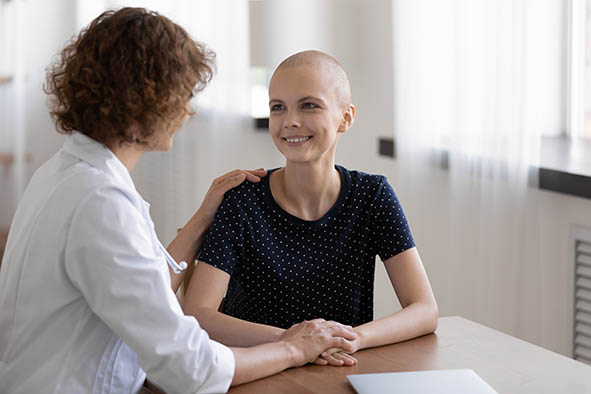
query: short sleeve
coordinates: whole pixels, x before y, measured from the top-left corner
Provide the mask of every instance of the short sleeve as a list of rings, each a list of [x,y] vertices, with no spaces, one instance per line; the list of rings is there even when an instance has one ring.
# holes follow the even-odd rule
[[[382,175],[379,179],[378,187],[374,203],[372,219],[373,224],[372,231],[372,242],[377,254],[383,262],[402,252],[415,246],[409,225],[400,203],[392,187]]]
[[[227,192],[215,216],[211,227],[201,248],[198,259],[199,260],[224,271],[231,275],[236,265],[240,259],[243,249],[243,231],[245,215],[240,209],[239,202],[233,191]]]

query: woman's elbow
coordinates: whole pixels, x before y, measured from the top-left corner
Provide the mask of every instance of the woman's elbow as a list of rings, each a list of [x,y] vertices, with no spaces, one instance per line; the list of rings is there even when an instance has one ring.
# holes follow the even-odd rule
[[[435,332],[437,328],[438,324],[438,318],[439,316],[438,311],[438,307],[435,301],[434,301],[426,305],[425,319],[424,322],[425,334],[429,334]]]
[[[199,317],[203,312],[203,306],[198,302],[195,301],[197,300],[185,298],[181,304],[181,307],[185,315],[190,315],[195,317]]]

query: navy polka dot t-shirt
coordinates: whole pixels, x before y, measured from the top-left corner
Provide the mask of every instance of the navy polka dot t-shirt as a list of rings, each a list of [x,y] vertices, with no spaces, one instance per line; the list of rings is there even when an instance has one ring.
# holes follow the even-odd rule
[[[285,328],[305,320],[323,318],[354,326],[373,320],[373,303],[375,256],[379,255],[382,261],[415,246],[406,218],[393,189],[384,177],[346,169],[336,165],[341,177],[341,190],[335,205],[321,218],[314,221],[303,220],[284,211],[273,199],[269,186],[269,174],[258,183],[245,182],[226,194],[200,252],[199,259],[231,275],[222,312],[233,317],[253,322]]]

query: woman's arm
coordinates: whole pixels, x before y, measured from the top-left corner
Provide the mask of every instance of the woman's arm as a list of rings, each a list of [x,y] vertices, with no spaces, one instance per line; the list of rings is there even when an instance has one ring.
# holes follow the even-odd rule
[[[221,302],[226,292],[230,275],[222,270],[200,261],[194,271],[187,292],[183,298],[182,306],[185,313],[196,317],[201,325],[209,334],[211,338],[229,346],[252,346],[276,341],[284,334],[285,330],[280,328],[249,322],[226,315],[218,311]]]
[[[200,207],[190,220],[180,231],[177,236],[169,245],[167,249],[170,254],[177,262],[186,261],[190,266],[194,260],[203,242],[205,235],[211,224],[218,208],[221,203],[225,193],[229,190],[241,184],[245,179],[251,182],[259,182],[261,177],[266,176],[266,170],[262,169],[247,171],[238,169],[227,173],[215,179],[212,183]],[[172,289],[175,293],[183,280],[188,270],[176,274],[169,268]]]
[[[355,327],[354,331],[358,334],[358,339],[354,342],[357,350],[399,342],[434,332],[437,327],[438,315],[438,308],[428,278],[417,250],[414,247],[388,259],[385,264],[388,275],[400,302],[402,310],[374,321]]]

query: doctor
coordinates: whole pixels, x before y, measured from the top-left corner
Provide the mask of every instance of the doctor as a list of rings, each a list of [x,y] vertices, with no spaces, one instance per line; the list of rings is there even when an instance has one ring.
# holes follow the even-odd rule
[[[228,348],[210,339],[193,317],[184,316],[174,293],[182,279],[185,262],[192,262],[225,191],[246,180],[257,182],[265,171],[233,171],[214,181],[201,206],[165,251],[156,236],[148,205],[136,191],[129,172],[145,152],[169,150],[175,133],[189,115],[188,102],[193,93],[202,90],[211,78],[213,53],[191,39],[183,29],[159,14],[142,9],[126,8],[101,14],[62,52],[60,60],[48,72],[47,91],[52,96],[51,111],[59,130],[67,135],[64,147],[36,172],[27,188],[14,217],[0,271],[0,393],[138,393],[147,380],[168,393],[225,393],[231,384],[239,384],[313,361],[325,350],[334,346],[352,350],[350,340],[356,339],[349,326],[319,320],[292,326],[279,341],[250,348]]]

